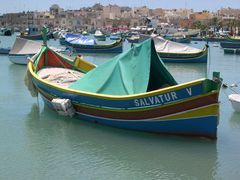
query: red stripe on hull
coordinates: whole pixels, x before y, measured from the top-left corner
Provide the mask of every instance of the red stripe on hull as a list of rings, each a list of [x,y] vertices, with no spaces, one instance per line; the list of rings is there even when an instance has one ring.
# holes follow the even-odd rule
[[[86,114],[99,117],[116,119],[127,120],[128,120],[149,119],[164,116],[173,114],[178,113],[196,108],[218,103],[218,94],[217,92],[207,96],[201,97],[191,100],[172,105],[164,107],[159,107],[152,109],[143,109],[143,111],[134,111],[129,110],[125,111],[114,111],[106,109],[95,109],[91,107],[81,106],[79,106],[75,104],[73,104],[75,109],[77,112]],[[40,90],[38,91],[46,98],[50,101],[53,99],[51,97]]]

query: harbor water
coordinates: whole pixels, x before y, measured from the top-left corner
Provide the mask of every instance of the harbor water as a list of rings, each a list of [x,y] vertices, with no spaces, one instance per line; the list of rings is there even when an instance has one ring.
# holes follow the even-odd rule
[[[79,120],[74,118],[64,117],[45,107],[41,98],[32,98],[24,84],[24,78],[26,71],[26,66],[11,63],[6,55],[0,55],[0,75],[1,79],[0,94],[0,179],[8,180],[45,179],[57,180],[62,179],[69,179],[74,180],[85,179],[134,179],[138,180],[143,179],[173,179],[194,180],[225,179],[232,180],[239,179],[240,175],[239,167],[240,163],[240,114],[234,112],[226,96],[233,92],[229,88],[221,89],[220,99],[220,115],[217,138],[215,141],[203,138],[198,138],[152,134],[108,127]],[[240,55],[232,54],[224,54],[223,49],[216,47],[210,42],[209,64],[165,64],[179,83],[206,77],[211,77],[213,71],[219,71],[224,83],[230,84],[240,82]],[[84,58],[98,65],[110,59],[114,54],[107,55],[101,54],[94,55],[88,54],[83,54]],[[0,36],[1,47],[11,46],[14,42],[16,36],[6,37]],[[204,42],[189,44],[203,49]],[[59,46],[59,41],[50,40],[50,45]],[[124,49],[130,48],[126,41]]]

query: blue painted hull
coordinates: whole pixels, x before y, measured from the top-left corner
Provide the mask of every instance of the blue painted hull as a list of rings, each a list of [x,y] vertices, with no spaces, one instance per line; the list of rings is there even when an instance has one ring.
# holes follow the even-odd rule
[[[75,47],[73,48],[79,53],[121,53],[122,51],[122,45],[120,46],[109,48],[91,48],[87,49]]]
[[[97,117],[86,114],[78,113],[76,113],[75,116],[76,118],[90,122],[98,123],[104,125],[110,126],[118,128],[148,132],[164,134],[169,134],[197,136],[202,136],[211,138],[215,139],[216,138],[216,134],[218,122],[218,117],[213,115],[212,116],[208,116],[196,118],[184,118],[180,120],[178,119],[174,120],[155,120],[157,119],[137,121],[131,120],[125,121],[127,120],[120,120]],[[50,109],[54,110],[54,108],[51,102],[47,100],[43,95],[42,97],[45,103]]]
[[[194,57],[188,56],[190,57],[183,57],[180,55],[176,55],[172,56],[170,53],[168,57],[168,55],[164,55],[160,54],[159,55],[161,58],[163,62],[170,63],[207,63],[208,55],[207,51],[206,53],[203,54],[199,56]]]
[[[143,121],[139,121],[135,122],[130,120],[128,121],[119,121],[106,119],[102,119],[91,116],[84,114],[79,114],[77,115],[79,119],[83,119],[90,122],[94,122],[97,123],[114,127],[127,129],[143,131],[156,133],[167,134],[178,134],[196,136],[200,136],[204,134],[206,137],[207,133],[209,137],[212,137],[212,133],[213,135],[217,130],[218,117],[216,116],[209,116],[207,117],[183,119],[179,120],[164,121],[158,120],[160,121],[153,120]]]
[[[220,44],[222,48],[226,48],[231,49],[229,48],[234,49],[240,49],[240,42],[226,42],[228,41],[224,42],[226,41],[220,43]]]
[[[10,50],[10,48],[0,48],[0,54],[9,54]]]

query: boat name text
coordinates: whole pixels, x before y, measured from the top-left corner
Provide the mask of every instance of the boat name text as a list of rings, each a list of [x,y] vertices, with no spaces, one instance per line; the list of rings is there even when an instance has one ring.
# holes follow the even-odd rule
[[[149,106],[154,105],[160,104],[164,104],[169,102],[178,100],[179,98],[176,92],[172,91],[174,92],[163,93],[165,94],[160,94],[155,96],[138,99],[135,99],[134,101],[134,105],[137,107]],[[192,95],[192,90],[193,89],[189,88],[184,89],[186,90],[188,96],[191,97]]]

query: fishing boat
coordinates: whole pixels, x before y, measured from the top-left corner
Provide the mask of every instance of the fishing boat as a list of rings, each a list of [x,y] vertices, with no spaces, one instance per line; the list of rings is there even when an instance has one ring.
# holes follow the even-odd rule
[[[96,30],[95,34],[94,35],[95,38],[99,41],[105,41],[106,39],[106,35],[103,34],[100,30]]]
[[[121,39],[117,41],[112,42],[108,44],[97,44],[97,42],[93,39],[91,39],[85,36],[77,34],[71,34],[67,33],[65,37],[65,44],[74,48],[76,52],[81,53],[121,53],[122,51],[122,46],[123,40]]]
[[[150,36],[146,35],[141,35],[141,41],[143,41],[149,38],[153,38],[153,39],[155,43],[155,47],[157,52],[161,58],[163,62],[172,63],[206,63],[208,58],[208,45],[207,45],[202,49],[200,49],[188,46],[184,44],[179,43],[167,40],[159,36],[155,35]]]
[[[220,44],[222,48],[233,49],[240,49],[240,42],[235,42],[224,41],[220,42]]]
[[[115,127],[149,132],[180,135],[199,136],[216,139],[217,135],[217,129],[219,114],[219,104],[218,99],[221,82],[219,79],[219,73],[215,73],[214,79],[201,79],[188,82],[182,84],[178,84],[162,62],[156,52],[153,41],[150,39],[142,43],[111,59],[98,67],[78,57],[73,61],[61,56],[61,54],[55,52],[45,44],[39,53],[32,57],[28,64],[28,71],[26,81],[33,95],[40,94],[47,106],[62,115],[67,115],[76,117],[80,119],[92,122]]]
[[[127,37],[127,41],[130,43],[138,43],[140,38],[140,36],[138,35],[132,35],[131,37]]]
[[[225,49],[240,49],[240,37],[238,36],[230,36],[226,37],[223,41],[220,42],[221,47]]]
[[[42,43],[17,37],[9,53],[9,60],[13,63],[17,64],[21,64],[25,65],[27,64],[29,59],[27,59],[37,53],[41,49],[42,45]]]
[[[21,38],[32,40],[42,40],[42,36],[41,32],[37,29],[39,28],[32,27],[30,27],[26,29],[26,32],[22,32],[20,35]],[[47,37],[49,40],[52,36],[52,33],[49,31],[47,35]]]
[[[227,36],[225,39],[225,41],[234,42],[239,42],[240,44],[240,36]]]

